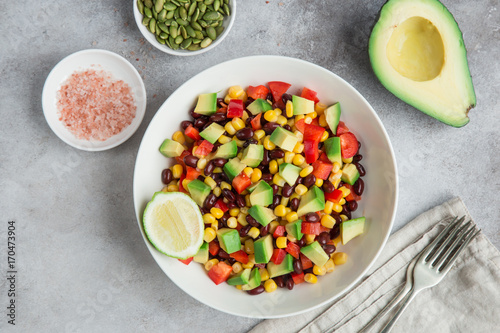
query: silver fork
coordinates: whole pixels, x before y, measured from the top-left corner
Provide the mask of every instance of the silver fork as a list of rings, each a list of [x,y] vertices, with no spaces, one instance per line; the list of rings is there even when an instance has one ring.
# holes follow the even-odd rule
[[[421,290],[431,287],[440,282],[449,271],[460,253],[468,244],[481,230],[476,230],[474,225],[470,227],[472,222],[470,221],[462,225],[464,217],[457,221],[455,220],[441,232],[431,244],[421,253],[416,262],[413,271],[413,286],[406,299],[393,317],[382,330],[381,333],[388,333],[411,301]]]

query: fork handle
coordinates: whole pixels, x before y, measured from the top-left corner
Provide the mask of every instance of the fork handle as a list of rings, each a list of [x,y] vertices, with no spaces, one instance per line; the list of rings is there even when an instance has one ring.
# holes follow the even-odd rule
[[[401,306],[391,319],[380,332],[381,333],[389,333],[392,328],[403,312],[406,309],[408,305],[413,299],[421,289],[418,289],[412,288],[406,299],[402,304]]]

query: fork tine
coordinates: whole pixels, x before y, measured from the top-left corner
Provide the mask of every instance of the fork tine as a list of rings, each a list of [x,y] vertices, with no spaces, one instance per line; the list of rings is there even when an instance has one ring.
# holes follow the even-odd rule
[[[466,247],[469,243],[481,230],[481,228],[474,233],[469,233],[468,235],[458,249],[457,249],[448,262],[443,265],[441,273],[445,274],[450,270],[453,264],[456,260],[461,251]],[[475,225],[474,227],[471,229],[475,229]]]
[[[448,224],[434,240],[434,241],[429,244],[426,248],[425,251],[423,251],[419,260],[425,260],[442,238],[447,234],[450,229],[455,228],[457,224],[461,223],[465,217],[466,216],[464,216],[457,221],[458,217],[455,217],[453,221]]]
[[[457,236],[454,239],[453,243],[448,247],[446,251],[441,257],[436,259],[436,261],[432,264],[433,266],[438,268],[439,271],[440,267],[444,261],[448,258],[451,252],[456,249],[457,244],[464,239],[472,232],[475,227],[473,226],[469,228],[469,226],[472,222],[470,220],[469,222],[461,227],[459,232]]]
[[[468,228],[468,225],[472,222],[468,221],[470,222],[462,226],[460,221],[456,227],[452,229],[439,246],[430,258],[426,259],[427,262],[431,262],[431,265],[435,265],[433,263],[439,259],[445,251],[450,243],[457,237],[455,236]]]

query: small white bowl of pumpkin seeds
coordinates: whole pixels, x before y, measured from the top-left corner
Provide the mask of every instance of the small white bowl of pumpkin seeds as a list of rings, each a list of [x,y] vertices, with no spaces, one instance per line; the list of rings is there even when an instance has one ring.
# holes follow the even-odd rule
[[[227,36],[235,20],[236,0],[133,0],[134,15],[137,26],[145,38],[158,49],[169,54],[181,56],[187,56],[200,54],[215,48]]]

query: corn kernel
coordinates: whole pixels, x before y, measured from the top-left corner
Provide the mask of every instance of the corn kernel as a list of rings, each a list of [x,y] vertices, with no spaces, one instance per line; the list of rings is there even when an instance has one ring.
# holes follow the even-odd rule
[[[324,131],[321,138],[320,137],[320,142],[322,142],[326,141],[329,137],[329,133],[326,131]]]
[[[222,135],[218,138],[218,142],[222,144],[229,143],[232,139],[230,137],[223,135]]]
[[[284,163],[284,159],[283,158],[279,158],[275,161],[277,161],[278,165],[280,165]]]
[[[238,208],[233,208],[229,210],[229,212],[230,216],[235,217],[237,217],[240,212],[240,209]]]
[[[308,273],[304,275],[304,278],[305,282],[313,284],[317,283],[317,278],[314,274],[310,273]]]
[[[216,221],[212,223],[210,227],[214,230],[217,231],[218,231],[219,227],[218,229],[218,221]]]
[[[277,173],[273,175],[273,183],[281,187],[283,187],[285,185],[286,181]]]
[[[277,118],[276,123],[277,123],[281,126],[283,126],[287,124],[287,118],[285,116],[279,115]]]
[[[206,184],[213,190],[217,185],[217,184],[213,178],[209,176],[207,177],[205,177],[204,182]]]
[[[276,148],[276,145],[270,140],[270,136],[269,135],[265,137],[263,143],[264,148],[268,150],[272,150]]]
[[[280,204],[274,208],[274,214],[279,217],[284,217],[285,215],[285,206]]]
[[[337,246],[341,241],[341,236],[339,235],[338,237],[333,240],[334,245],[337,247]]]
[[[286,235],[288,236],[286,236],[289,242],[293,242],[293,243],[297,242],[297,240],[293,235],[289,234]]]
[[[277,286],[276,282],[272,279],[269,279],[265,281],[264,286],[266,292],[268,293],[275,292],[273,291],[277,290]]]
[[[261,129],[254,131],[254,135],[253,137],[254,139],[259,140],[265,137],[265,131]]]
[[[305,116],[304,121],[304,123],[309,124],[313,123],[312,122],[312,118],[308,116]]]
[[[293,150],[294,153],[299,154],[303,152],[304,148],[304,144],[300,142],[298,142],[295,146]]]
[[[206,224],[211,224],[215,222],[216,220],[216,219],[211,213],[207,213],[203,215],[203,222]]]
[[[325,266],[320,266],[314,265],[313,268],[313,273],[317,276],[321,276],[326,274],[326,270]]]
[[[342,222],[344,222],[348,220],[348,217],[346,215],[342,214],[340,214],[340,218],[342,219]]]
[[[284,206],[285,208],[285,212],[286,210],[286,208],[289,208],[285,206],[287,206],[289,202],[289,198],[288,197],[284,197],[284,195],[281,199],[281,200],[280,204]]]
[[[269,273],[266,268],[260,268],[259,271],[261,277],[261,281],[263,282],[269,280],[269,277],[270,279]]]
[[[239,290],[242,290],[242,285],[236,285],[235,288]]]
[[[233,273],[237,274],[241,272],[243,270],[242,266],[240,262],[235,262],[232,266]]]
[[[237,99],[242,93],[244,91],[242,87],[238,85],[234,85],[236,86],[231,86],[228,90],[228,95],[233,99]]]
[[[284,163],[291,163],[293,162],[293,158],[297,155],[295,153],[287,151],[286,153],[285,151],[285,155],[283,161],[284,159]]]
[[[225,131],[230,135],[233,135],[237,132],[236,131],[231,122],[228,122],[224,127]]]
[[[282,114],[282,110],[279,108],[275,108],[274,110],[278,116]]]
[[[345,198],[342,198],[339,202],[340,205],[342,205],[346,204],[346,202]]]
[[[268,121],[269,122],[276,122],[277,118],[278,120],[278,115],[276,111],[274,110],[269,110],[264,113],[264,119]]]
[[[215,259],[208,260],[205,264],[205,266],[204,264],[206,270],[209,271],[211,268],[219,263],[219,260],[214,258]]]
[[[213,207],[210,209],[210,213],[217,219],[221,219],[224,214],[224,213],[221,209],[216,207]]]
[[[254,167],[253,172],[250,178],[253,184],[257,182],[261,179],[262,175],[262,171],[259,169]]]
[[[246,121],[249,117],[249,116],[248,112],[244,110],[242,115],[241,119],[246,122]]]
[[[342,191],[343,195],[344,198],[348,196],[350,193],[351,192],[350,189],[347,188],[343,186],[338,189],[341,191]]]
[[[182,165],[178,164],[176,164],[171,168],[173,176],[173,178],[178,179],[180,178],[183,172],[183,168]]]
[[[337,203],[333,203],[333,204],[332,208],[334,212],[338,213],[342,212],[342,207],[341,205]]]
[[[297,166],[301,165],[305,162],[305,158],[304,156],[299,154],[295,154],[292,160],[292,163]]]
[[[188,184],[192,181],[188,179],[183,179],[182,182],[182,187],[185,189],[187,189]]]
[[[178,192],[179,190],[179,189],[178,185],[174,184],[169,185],[167,187],[167,191],[170,192]]]
[[[276,229],[280,224],[278,221],[273,221],[268,225],[270,226],[269,229],[269,233],[272,234],[273,234]]]
[[[231,122],[235,130],[238,131],[244,128],[245,126],[245,122],[240,118],[236,117],[231,120]]]
[[[328,200],[325,203],[324,213],[327,214],[331,214],[333,210],[333,202]]]
[[[208,243],[214,240],[216,236],[216,234],[215,230],[209,227],[204,229],[204,241]]]
[[[297,122],[304,118],[305,118],[304,114],[299,114],[301,115],[296,115],[295,118],[295,122]]]
[[[313,112],[306,114],[306,117],[311,117],[309,118],[314,119],[318,116],[317,112],[313,111]]]
[[[308,166],[301,170],[299,174],[301,177],[305,177],[307,176],[313,172],[313,167],[312,165],[308,165]]]
[[[340,177],[336,178],[335,179],[332,183],[335,189],[337,189],[340,183],[341,179]]]
[[[325,114],[321,114],[319,117],[319,118],[318,122],[321,127],[327,127],[328,125],[328,123],[327,123]]]
[[[228,227],[232,229],[235,229],[237,227],[238,223],[237,219],[235,218],[237,217],[230,217],[227,221],[227,223],[226,221]]]
[[[283,219],[279,221],[280,225],[285,226],[288,224],[288,221],[287,221]]]
[[[341,167],[340,163],[336,162],[334,162],[333,165],[332,171],[330,172],[334,173],[338,173],[339,172]]]
[[[232,188],[232,186],[228,183],[224,181],[222,181],[220,185],[221,189],[226,189],[231,190]]]
[[[352,157],[348,158],[342,158],[343,163],[350,164],[348,163],[352,163],[353,159]]]
[[[286,215],[286,220],[290,223],[295,221],[298,220],[298,215],[297,213],[292,211],[293,212],[291,212],[287,214]]]
[[[310,244],[314,242],[316,236],[312,234],[305,234],[304,236],[307,244]]]
[[[232,139],[232,141],[235,141],[237,146],[242,148],[245,143],[245,141],[239,140],[235,135]],[[241,152],[237,155],[240,160],[242,159],[242,152]]]
[[[185,139],[184,135],[182,131],[176,131],[172,136],[172,140],[173,140],[181,144],[183,144],[185,143]]]
[[[232,99],[229,95],[228,93],[226,96],[225,94],[224,101],[226,104],[229,104],[231,99]]]
[[[217,188],[216,186],[213,190],[213,194],[217,196],[218,197],[220,196],[222,192],[221,188],[217,186]]]
[[[253,254],[254,252],[254,241],[251,239],[247,239],[244,243],[244,251],[248,254]]]
[[[330,215],[326,215],[326,214],[321,217],[321,225],[327,228],[328,228],[332,229],[336,222],[334,218]]]
[[[320,115],[324,113],[324,111],[327,107],[327,105],[323,103],[319,102],[317,103],[316,103],[314,108],[318,115]]]
[[[249,236],[253,238],[253,239],[257,238],[260,234],[260,230],[258,228],[254,227],[253,227],[249,230],[248,235]]]
[[[283,249],[287,247],[287,238],[285,236],[281,236],[276,239],[276,246],[281,249]]]
[[[286,117],[291,118],[293,117],[293,105],[292,101],[288,100],[286,104]]]
[[[295,188],[295,193],[297,193],[299,195],[304,195],[308,190],[306,186],[302,184],[298,184]]]
[[[255,264],[256,263],[255,260],[255,256],[254,254],[250,254],[248,257],[249,262],[251,262]]]
[[[197,168],[201,170],[205,168],[207,164],[207,162],[206,158],[200,158],[197,163]]]
[[[333,262],[334,260],[335,265],[342,265],[346,263],[347,259],[347,254],[343,252],[337,252],[332,255]]]
[[[242,264],[242,267],[245,269],[252,269],[254,267],[254,263],[249,261],[247,264]]]
[[[323,184],[324,180],[323,182],[323,179],[319,178],[317,178],[315,182],[315,185],[321,188]]]
[[[245,203],[247,207],[251,207],[252,206],[251,203],[250,199],[250,195],[245,195]]]
[[[334,271],[335,267],[335,265],[333,259],[329,259],[325,265],[324,267],[326,268],[326,273],[330,273]]]
[[[164,186],[161,191],[164,192],[170,192],[168,190],[168,186]]]
[[[214,168],[213,174],[214,173],[221,173],[222,172],[222,168],[218,167]]]
[[[298,140],[302,142],[304,137],[302,132],[298,131],[300,130],[295,130],[293,133]]]

